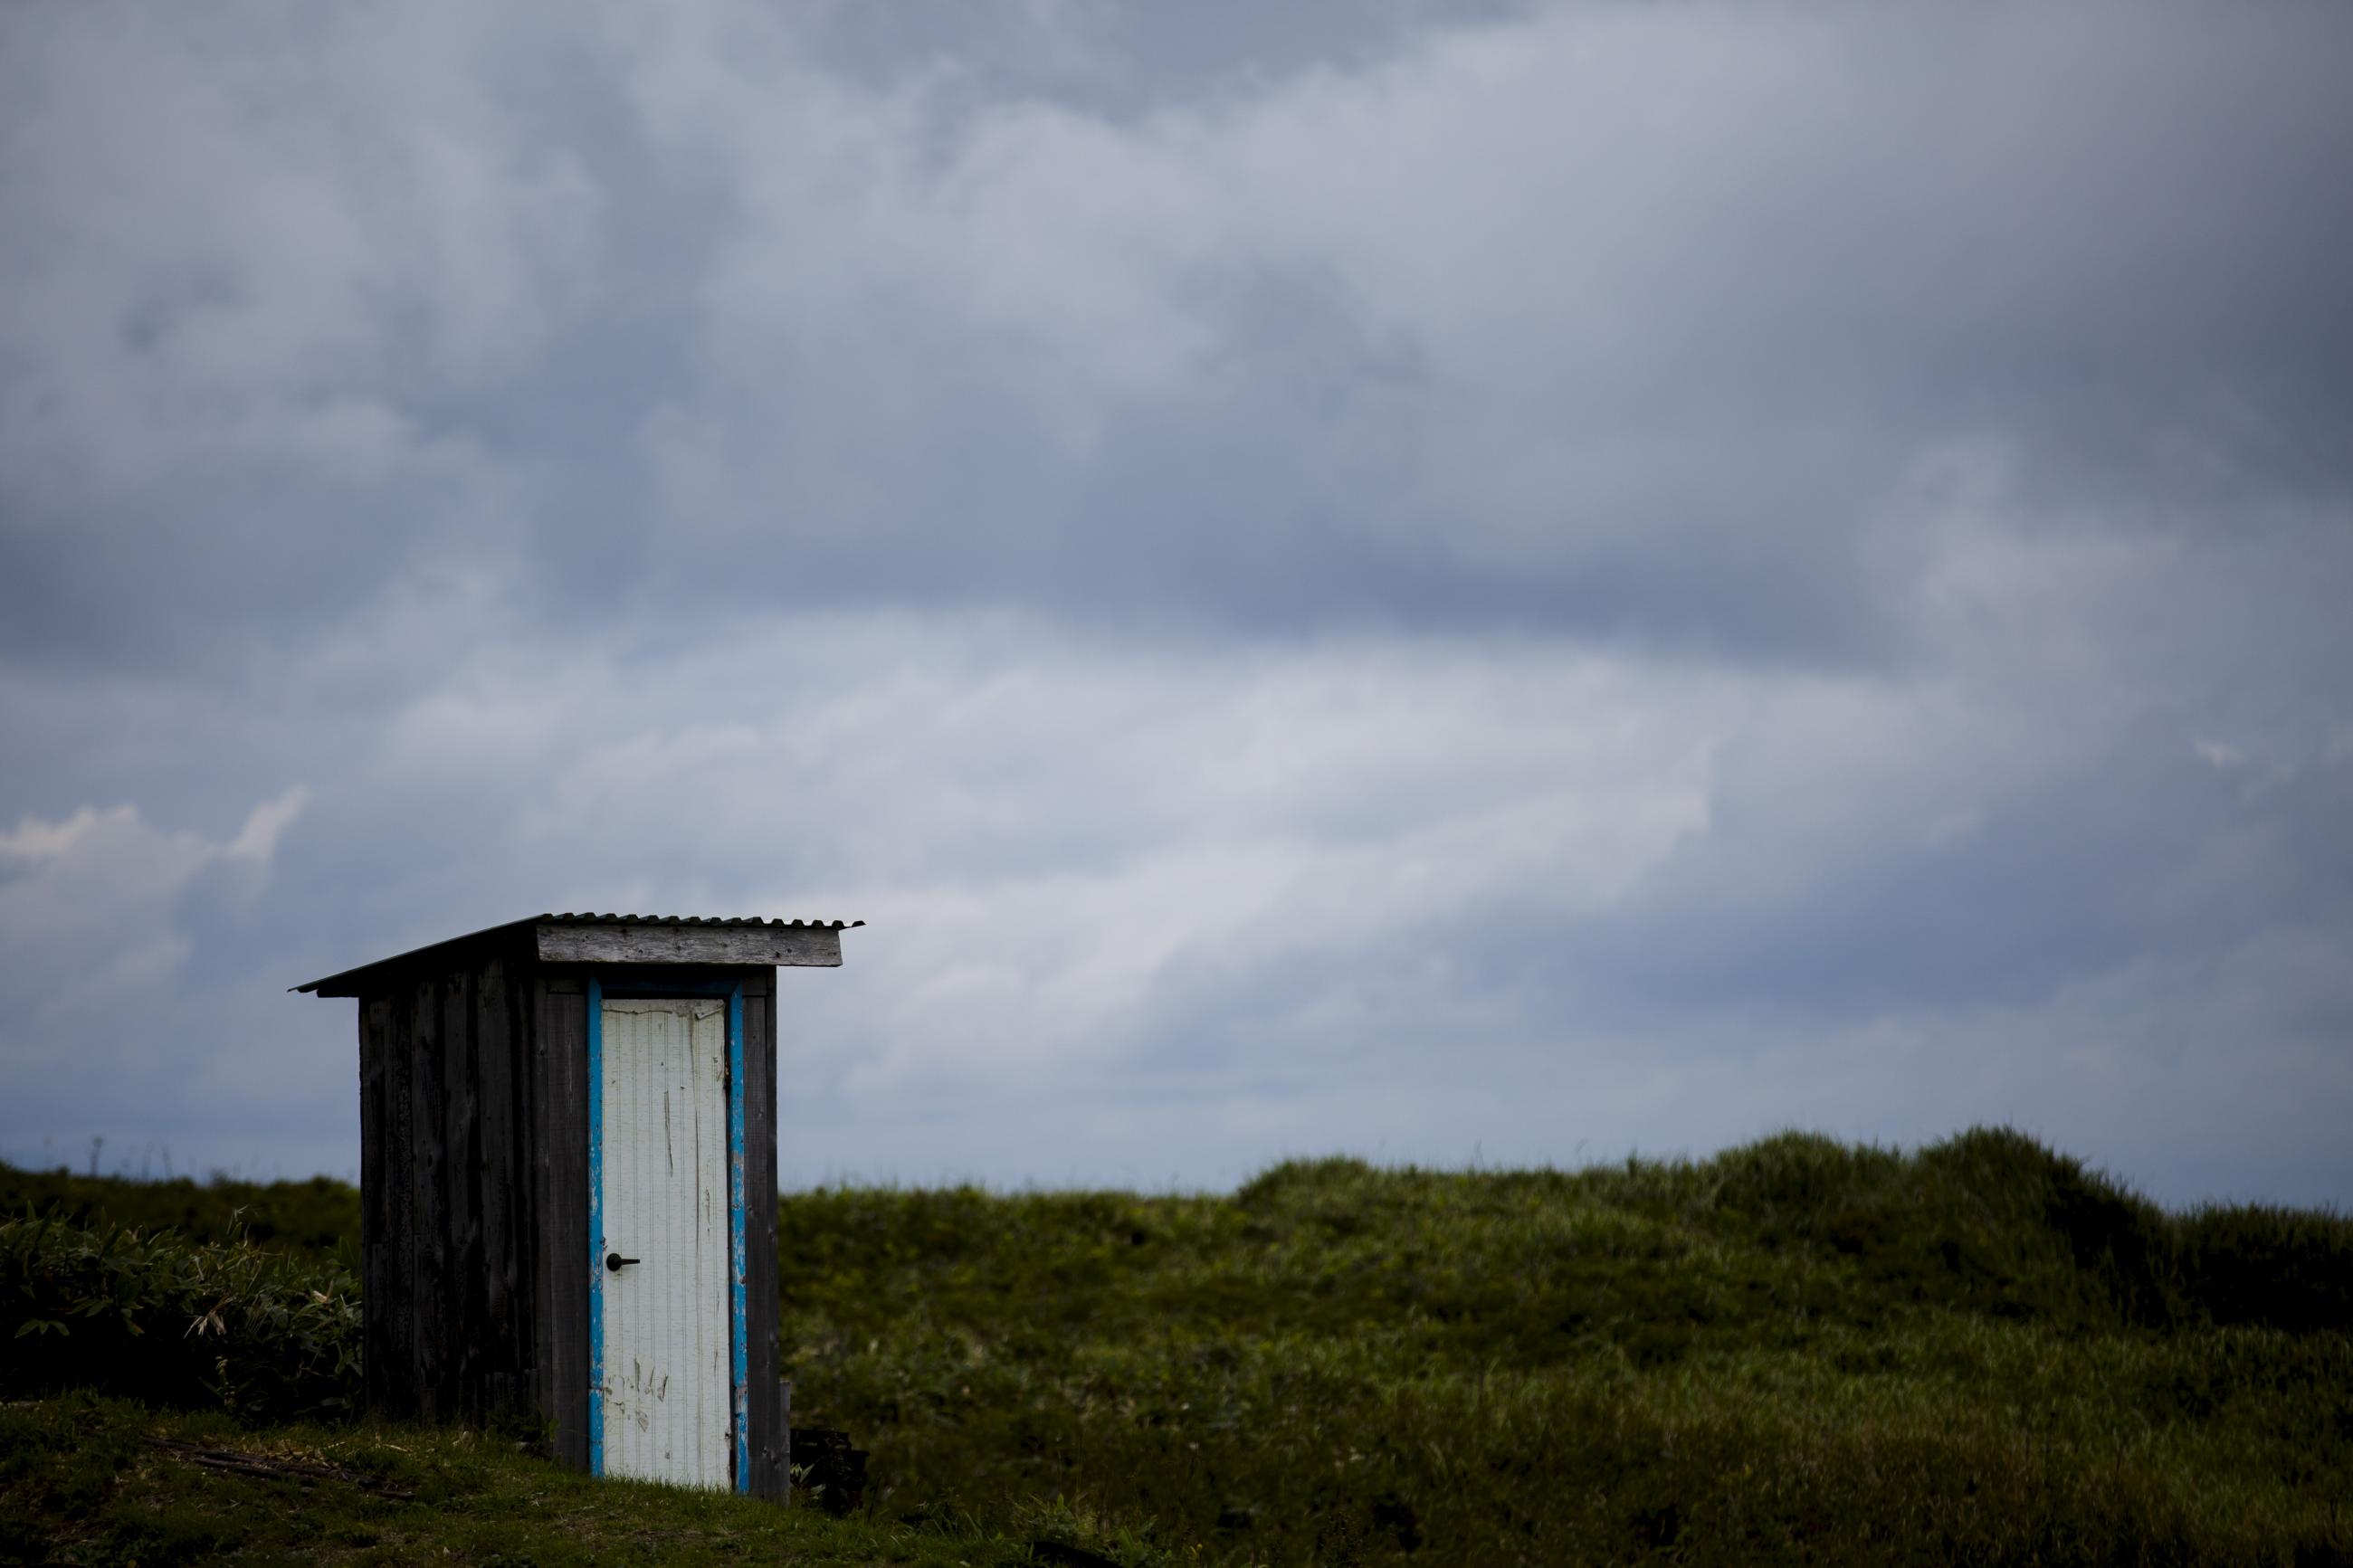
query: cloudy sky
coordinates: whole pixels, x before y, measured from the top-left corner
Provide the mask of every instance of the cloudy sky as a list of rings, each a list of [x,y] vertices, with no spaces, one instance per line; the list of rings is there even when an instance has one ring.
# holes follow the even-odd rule
[[[785,1177],[1221,1187],[1298,1152],[1510,1165],[1709,1151],[1789,1125],[1907,1145],[1985,1121],[2018,1124],[2164,1199],[2353,1200],[2353,9],[2327,4],[1230,3],[1018,0],[180,5],[30,2],[0,12],[0,1158],[290,1174],[357,1167],[353,1008],[285,987],[411,945],[547,909],[862,918],[841,971],[786,973]]]

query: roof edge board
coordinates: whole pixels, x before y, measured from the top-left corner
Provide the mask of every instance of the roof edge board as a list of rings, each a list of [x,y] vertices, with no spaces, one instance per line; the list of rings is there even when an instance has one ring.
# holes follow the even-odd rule
[[[841,965],[840,927],[808,925],[719,925],[642,921],[613,924],[539,923],[535,938],[537,956],[544,963],[660,964],[734,964],[832,967]]]
[[[839,932],[866,924],[864,921],[770,921],[756,917],[694,917],[551,913],[498,924],[356,966],[290,988],[290,992],[332,997],[359,995],[358,982],[376,972],[420,967],[459,950],[502,937],[529,942],[535,956],[544,963],[733,963],[829,967],[841,965]]]
[[[374,971],[417,966],[444,952],[450,952],[511,932],[519,936],[535,923],[528,920],[503,922],[364,963],[289,989],[293,993],[306,993],[329,996],[357,995],[357,991],[337,988]]]

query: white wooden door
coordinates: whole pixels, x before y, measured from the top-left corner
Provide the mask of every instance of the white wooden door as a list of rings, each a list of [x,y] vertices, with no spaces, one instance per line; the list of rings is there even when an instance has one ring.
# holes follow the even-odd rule
[[[599,1260],[602,1467],[604,1473],[712,1488],[730,1487],[733,1443],[726,1003],[716,999],[607,999],[600,1013],[601,1228]]]

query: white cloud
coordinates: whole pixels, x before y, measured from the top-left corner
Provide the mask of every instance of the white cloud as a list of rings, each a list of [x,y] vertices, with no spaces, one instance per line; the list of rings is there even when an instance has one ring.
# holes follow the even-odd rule
[[[310,796],[307,785],[297,784],[278,799],[258,805],[233,841],[219,852],[225,858],[267,862],[272,859],[280,836],[301,813]]]
[[[45,1158],[43,1140],[103,1135],[123,1152],[178,1149],[182,1171],[213,1164],[253,1166],[261,1158],[341,1163],[334,1134],[282,1121],[259,1139],[250,1111],[313,1079],[301,1059],[281,1060],[240,1026],[252,1016],[236,994],[246,976],[234,958],[221,973],[206,973],[196,955],[248,916],[264,888],[284,829],[303,811],[308,792],[300,784],[255,806],[237,833],[224,841],[152,825],[135,805],[80,808],[58,821],[28,816],[0,839],[0,1159]],[[235,1086],[225,1095],[202,1089],[204,1078],[227,1065]]]
[[[7,953],[0,982],[18,1025],[11,1052],[38,1049],[37,1031],[54,1027],[63,1015],[97,1006],[153,1005],[177,975],[194,943],[182,926],[176,901],[206,868],[237,861],[268,867],[283,829],[302,812],[309,792],[298,784],[280,797],[259,804],[234,837],[218,843],[194,833],[157,829],[132,805],[80,808],[58,822],[27,816],[0,839],[0,862],[15,861],[0,886],[0,947]]]

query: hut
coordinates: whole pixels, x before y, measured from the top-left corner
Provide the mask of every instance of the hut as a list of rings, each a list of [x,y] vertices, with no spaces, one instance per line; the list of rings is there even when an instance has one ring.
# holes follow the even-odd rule
[[[359,1001],[364,1385],[369,1409],[393,1418],[515,1424],[546,1433],[558,1458],[586,1470],[781,1498],[787,1492],[789,1418],[779,1374],[776,1245],[776,969],[839,965],[844,922],[565,913],[520,919],[296,986],[298,992]]]

